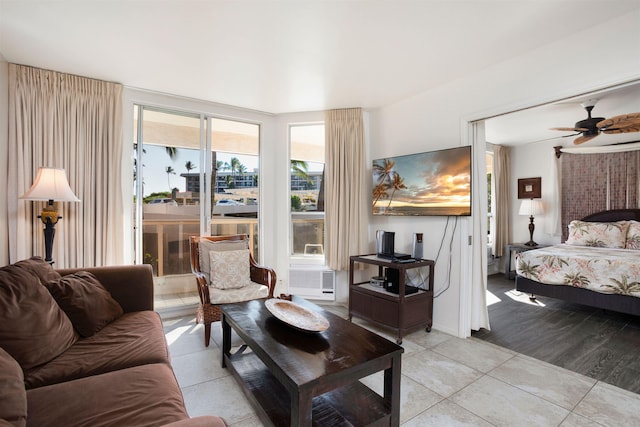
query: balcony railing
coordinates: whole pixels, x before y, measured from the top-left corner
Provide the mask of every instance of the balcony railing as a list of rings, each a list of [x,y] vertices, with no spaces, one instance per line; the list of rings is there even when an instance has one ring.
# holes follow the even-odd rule
[[[143,263],[152,265],[154,273],[158,277],[187,274],[191,274],[189,238],[200,234],[200,223],[198,219],[144,219],[143,224]],[[301,212],[292,214],[292,255],[299,256],[322,256],[324,252],[324,213]],[[255,258],[259,260],[258,237],[258,219],[253,217],[215,216],[210,221],[212,235],[247,234],[252,244],[252,252]]]
[[[200,220],[169,219],[165,220],[154,219],[152,220],[143,220],[143,263],[151,264],[156,276],[191,274],[189,238],[200,234]],[[241,234],[247,234],[253,245],[252,251],[255,258],[259,257],[258,251],[257,232],[258,222],[257,218],[233,217],[214,217],[211,221],[212,235]]]

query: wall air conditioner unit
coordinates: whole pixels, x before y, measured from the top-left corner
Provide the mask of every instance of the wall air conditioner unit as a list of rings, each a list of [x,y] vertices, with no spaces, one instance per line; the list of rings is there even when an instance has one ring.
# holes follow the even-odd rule
[[[324,268],[319,268],[319,266],[306,266],[296,265],[289,268],[289,294],[290,294],[310,299],[335,301],[335,271]]]

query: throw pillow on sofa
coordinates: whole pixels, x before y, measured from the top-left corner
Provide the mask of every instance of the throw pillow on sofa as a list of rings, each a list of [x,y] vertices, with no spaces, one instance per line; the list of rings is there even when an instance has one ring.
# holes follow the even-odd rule
[[[48,362],[66,350],[77,341],[78,337],[69,319],[42,284],[42,278],[60,277],[45,260],[33,258],[0,268],[0,346],[16,360],[24,370]]]
[[[27,396],[24,384],[23,373],[22,369],[17,362],[6,352],[0,347],[0,421],[4,420],[12,426],[25,426],[27,415]]]
[[[123,315],[123,309],[93,274],[85,271],[81,271],[76,273],[67,275],[55,280],[49,281],[45,285],[58,304],[67,315],[75,328],[82,337],[90,337],[114,320]]]

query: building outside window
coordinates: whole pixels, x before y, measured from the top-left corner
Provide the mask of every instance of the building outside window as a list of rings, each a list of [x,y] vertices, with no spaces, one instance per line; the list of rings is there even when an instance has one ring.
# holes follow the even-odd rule
[[[291,202],[290,213],[291,217],[290,222],[290,255],[294,258],[300,257],[306,260],[312,259],[324,262],[324,240],[325,236],[324,217],[324,124],[298,124],[289,127],[290,154],[290,196]]]

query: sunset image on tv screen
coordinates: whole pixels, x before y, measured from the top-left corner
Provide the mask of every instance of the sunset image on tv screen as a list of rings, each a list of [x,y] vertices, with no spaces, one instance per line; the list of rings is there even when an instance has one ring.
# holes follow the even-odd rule
[[[455,216],[467,216],[471,214],[471,146],[456,148],[373,160],[373,186],[372,203],[374,215]]]

